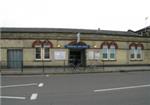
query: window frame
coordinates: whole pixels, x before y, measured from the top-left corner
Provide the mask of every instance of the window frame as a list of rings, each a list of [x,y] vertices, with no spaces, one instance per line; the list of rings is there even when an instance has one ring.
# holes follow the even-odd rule
[[[42,56],[42,60],[50,60],[51,58],[50,54],[51,56],[50,51],[50,47],[46,45],[45,44],[42,48],[43,55]],[[45,49],[45,48],[49,48],[48,49],[49,58],[45,58],[45,52],[46,54]]]
[[[42,47],[40,45],[36,45],[35,48],[35,60],[40,61],[38,60],[42,60]],[[37,48],[40,48],[40,58],[39,59],[36,57],[37,53]]]
[[[131,61],[142,60],[143,60],[143,50],[141,46],[136,46],[138,47],[134,46],[131,46],[130,50],[128,51],[130,51],[129,58]],[[134,58],[131,58],[131,53],[132,55],[131,51],[133,50],[134,54]],[[140,58],[138,58],[138,51],[140,48],[140,52],[139,55],[140,53]],[[134,47],[134,51],[133,49]]]
[[[143,60],[143,54],[142,47],[138,46],[137,45],[136,55],[137,53],[136,58],[138,60]],[[138,51],[140,48],[140,52],[139,55],[140,53],[140,58],[138,58]]]
[[[35,60],[38,61],[44,61],[42,60],[47,61],[52,59],[50,59],[51,57],[50,50],[49,46],[45,46],[43,47],[39,46],[35,46]],[[40,48],[40,59],[37,59],[36,56],[37,52],[36,51],[37,48]],[[48,49],[49,58],[45,58],[45,48],[49,48]]]
[[[109,60],[116,60],[116,47],[114,45],[110,45],[109,52]],[[114,58],[112,58],[110,57],[112,53],[111,51],[113,48],[114,50],[113,55],[114,53]]]
[[[105,60],[109,60],[109,50],[108,45],[103,45],[102,48],[102,59]],[[107,58],[104,58],[104,54],[108,55],[107,56]],[[104,49],[106,49],[106,53],[104,53]]]
[[[129,55],[130,55],[129,57],[130,57],[130,60],[136,60],[136,56],[137,54],[136,54],[136,46],[131,46],[130,50],[129,51],[130,51],[130,54]],[[133,58],[131,58],[131,54],[133,54],[134,56]],[[132,51],[133,50],[133,51]],[[133,53],[132,53],[133,52]]]

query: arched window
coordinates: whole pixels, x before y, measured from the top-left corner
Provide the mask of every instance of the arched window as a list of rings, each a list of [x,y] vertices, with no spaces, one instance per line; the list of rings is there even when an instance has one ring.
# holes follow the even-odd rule
[[[52,43],[47,40],[43,41],[43,42],[39,40],[35,40],[37,41],[34,41],[32,45],[35,49],[35,60],[50,60],[50,53],[49,48],[53,47],[52,46]]]
[[[116,60],[116,50],[118,47],[116,43],[115,42],[111,42],[110,44],[107,42],[103,42],[101,46],[102,50],[102,56],[103,60]]]
[[[43,43],[43,59],[45,60],[49,60],[50,58],[50,48],[52,48],[52,46],[53,46],[51,42],[47,40],[46,39]]]
[[[142,51],[144,48],[143,44],[138,43],[140,44],[132,43],[129,45],[130,53],[130,60],[142,60]]]

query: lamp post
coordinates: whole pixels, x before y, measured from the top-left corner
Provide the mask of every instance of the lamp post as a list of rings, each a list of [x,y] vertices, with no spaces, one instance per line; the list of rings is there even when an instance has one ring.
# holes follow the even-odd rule
[[[145,35],[146,33],[147,29],[146,31],[147,25],[147,23],[148,17],[145,17]]]

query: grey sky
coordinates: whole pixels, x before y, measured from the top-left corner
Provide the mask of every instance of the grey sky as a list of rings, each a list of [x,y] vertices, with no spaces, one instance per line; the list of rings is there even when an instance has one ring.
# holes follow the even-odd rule
[[[3,27],[37,27],[58,28],[76,28],[95,29],[99,28],[103,30],[121,30],[125,31],[129,29],[136,30],[143,28],[146,24],[146,26],[150,25],[150,4],[149,0],[0,0],[1,4],[0,9],[1,16],[0,14],[0,21],[1,19],[0,25]],[[145,21],[145,17],[148,17],[147,21]]]

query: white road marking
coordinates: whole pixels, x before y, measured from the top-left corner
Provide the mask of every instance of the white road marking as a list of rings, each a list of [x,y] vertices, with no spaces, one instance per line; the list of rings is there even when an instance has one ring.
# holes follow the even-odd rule
[[[44,85],[44,83],[39,83],[38,87],[43,87]]]
[[[6,76],[8,75],[4,75],[0,77],[5,78],[10,78],[8,77],[13,78],[13,77],[16,78],[16,77],[19,78],[23,78],[36,77],[44,77],[46,75],[12,75]]]
[[[27,98],[25,97],[20,97],[8,96],[0,96],[0,98],[11,99],[16,99],[25,100]]]
[[[37,93],[33,93],[30,98],[30,100],[36,100],[38,96],[38,94]]]
[[[94,92],[100,92],[113,91],[117,90],[130,89],[137,88],[150,87],[150,84],[146,84],[148,85],[143,85],[133,86],[125,87],[113,88],[104,89],[94,90]]]
[[[49,75],[46,75],[46,77],[49,77]]]
[[[25,84],[13,85],[1,86],[0,87],[0,88],[4,88],[15,87],[19,87],[30,86],[39,85],[36,83],[33,83],[29,84]]]

